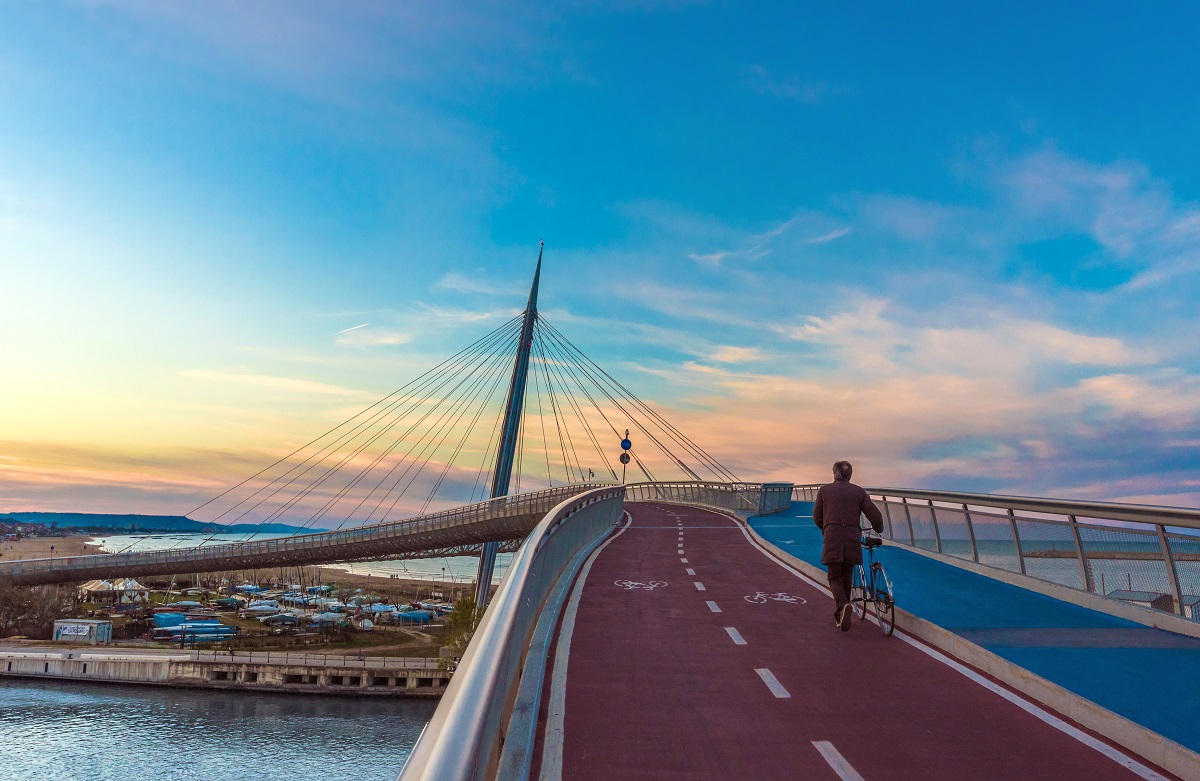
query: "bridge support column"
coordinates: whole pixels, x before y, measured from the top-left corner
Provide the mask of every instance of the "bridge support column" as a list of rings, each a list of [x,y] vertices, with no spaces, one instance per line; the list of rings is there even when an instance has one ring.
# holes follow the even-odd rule
[[[475,602],[478,607],[485,607],[489,601],[490,587],[499,543],[493,542],[484,544],[481,552],[476,585]]]
[[[491,498],[498,498],[508,494],[521,425],[529,363],[537,315],[537,301],[542,255],[541,248],[524,316],[510,384],[506,400],[503,424],[492,477]],[[498,543],[490,542],[485,544],[481,553],[476,589],[476,607],[481,610],[486,607],[497,551]]]

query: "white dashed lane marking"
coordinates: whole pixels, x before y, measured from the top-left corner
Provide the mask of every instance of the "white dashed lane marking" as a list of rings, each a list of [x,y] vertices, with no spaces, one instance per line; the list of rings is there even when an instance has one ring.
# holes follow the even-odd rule
[[[698,591],[704,591],[706,590],[704,584],[701,582],[694,582],[694,585]]]
[[[735,627],[725,627],[725,630],[736,645],[747,645],[747,643]]]
[[[695,572],[693,568],[688,568],[686,569],[686,573],[690,576],[695,576]]]
[[[853,768],[829,741],[812,741],[812,745],[816,748],[842,781],[864,781],[863,777]]]
[[[687,564],[689,562],[687,558],[680,558],[681,563]]]
[[[713,601],[707,601],[706,603],[711,612],[716,613],[720,613],[722,612],[718,605]]]
[[[790,694],[780,683],[772,672],[767,668],[756,668],[755,671],[764,682],[776,698],[791,698]]]

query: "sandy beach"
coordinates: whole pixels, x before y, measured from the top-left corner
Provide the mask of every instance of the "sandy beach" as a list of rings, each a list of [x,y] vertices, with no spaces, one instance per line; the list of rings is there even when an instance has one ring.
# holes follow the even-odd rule
[[[27,538],[14,541],[0,541],[0,561],[7,561],[64,556],[75,556],[102,553],[91,535],[80,534],[62,537]]]

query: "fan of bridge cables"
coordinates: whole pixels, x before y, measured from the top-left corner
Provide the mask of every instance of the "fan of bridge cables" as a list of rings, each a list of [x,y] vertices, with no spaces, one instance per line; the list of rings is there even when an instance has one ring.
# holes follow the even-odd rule
[[[189,513],[189,517],[212,524],[213,535],[235,531],[248,541],[261,533],[277,537],[279,523],[308,531],[348,528],[393,521],[488,499],[505,405],[520,338],[523,318],[517,316],[425,373]],[[738,481],[736,477],[700,446],[571,343],[558,329],[540,317],[535,326],[510,494],[573,483],[680,480]],[[619,461],[626,432],[634,444],[627,467]]]

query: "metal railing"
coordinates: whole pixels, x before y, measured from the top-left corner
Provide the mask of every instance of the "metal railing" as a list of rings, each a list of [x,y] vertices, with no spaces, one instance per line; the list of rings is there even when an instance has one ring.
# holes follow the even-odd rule
[[[567,566],[580,551],[610,533],[621,516],[626,489],[623,485],[596,489],[561,503],[539,523],[512,561],[500,587],[487,610],[434,715],[415,746],[400,776],[401,781],[465,780],[496,777],[502,746],[530,639],[545,602]]]
[[[568,498],[596,488],[597,484],[571,484],[492,500],[404,520],[344,530],[270,539],[163,550],[0,562],[0,575],[23,585],[84,580],[109,576],[162,575],[309,564],[392,559],[436,549],[523,538],[549,510]]]
[[[203,650],[190,651],[192,661],[212,663],[247,664],[265,664],[276,665],[376,669],[402,669],[439,670],[439,659],[423,657],[367,657],[326,654],[280,652],[237,652],[233,653]]]
[[[547,512],[565,499],[607,484],[587,483],[562,486],[509,496],[404,520],[344,530],[277,538],[152,551],[102,554],[0,562],[0,575],[20,585],[68,582],[115,576],[169,575],[309,564],[321,564],[469,553],[471,546],[487,542],[522,540]],[[791,483],[764,483],[675,482],[628,485],[631,500],[666,501],[715,507],[736,513],[769,514],[786,508],[791,492]]]
[[[695,481],[691,482],[658,482],[636,483],[627,486],[626,498],[630,501],[659,501],[712,507],[732,512],[765,515],[779,512],[790,506],[793,489],[793,483],[728,483]]]
[[[1178,615],[1200,622],[1200,510],[1184,508],[869,487],[868,492],[884,514],[885,536],[901,544]],[[814,501],[816,486],[802,486],[792,490],[795,501]]]
[[[118,650],[79,649],[56,651],[26,651],[0,649],[0,658],[29,658],[53,660],[156,662],[193,662],[235,664],[265,664],[274,665],[374,669],[439,670],[440,659],[423,657],[368,657],[325,654],[282,652],[227,652],[203,650],[183,650],[168,652],[141,652],[126,649]]]

